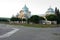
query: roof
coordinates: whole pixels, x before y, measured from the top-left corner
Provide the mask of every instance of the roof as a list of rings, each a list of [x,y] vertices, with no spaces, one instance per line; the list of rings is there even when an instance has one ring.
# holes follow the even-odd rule
[[[50,13],[48,12],[54,13],[55,12],[53,8],[50,7],[50,9],[49,7],[46,13]]]
[[[48,11],[55,11],[51,8],[49,8]]]
[[[25,10],[28,10],[28,7],[26,5],[21,9]]]

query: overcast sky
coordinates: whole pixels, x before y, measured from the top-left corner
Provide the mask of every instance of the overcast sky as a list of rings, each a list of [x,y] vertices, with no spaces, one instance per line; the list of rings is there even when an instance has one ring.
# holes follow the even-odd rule
[[[15,14],[19,13],[19,11],[24,7],[25,3],[31,12],[31,14],[36,15],[44,14],[50,6],[54,9],[56,7],[60,8],[60,0],[0,0],[0,17],[11,17],[13,15],[17,15]]]

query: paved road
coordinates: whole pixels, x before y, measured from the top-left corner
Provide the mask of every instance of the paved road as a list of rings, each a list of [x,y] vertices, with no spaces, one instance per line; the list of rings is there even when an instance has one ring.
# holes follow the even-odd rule
[[[34,28],[30,27],[32,28],[28,27],[24,27],[20,26],[22,27],[14,26],[13,25],[11,26],[12,25],[0,24],[0,28],[11,28],[9,29],[14,28],[16,28],[20,30],[18,31],[12,35],[8,37],[4,38],[0,38],[0,40],[60,40],[60,27],[58,28]]]

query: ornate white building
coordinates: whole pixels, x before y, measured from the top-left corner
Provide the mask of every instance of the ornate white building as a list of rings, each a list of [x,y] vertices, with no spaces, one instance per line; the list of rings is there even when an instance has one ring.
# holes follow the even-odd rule
[[[53,24],[51,23],[56,24],[58,23],[55,21],[48,21],[45,16],[47,16],[53,14],[51,15],[55,15],[55,12],[53,8],[49,7],[45,14],[44,18],[46,20],[42,23],[49,24]]]
[[[21,9],[23,10],[20,10],[18,15],[16,16],[19,18],[20,18],[24,19],[25,17],[25,19],[30,18],[31,14],[31,13],[26,5]]]

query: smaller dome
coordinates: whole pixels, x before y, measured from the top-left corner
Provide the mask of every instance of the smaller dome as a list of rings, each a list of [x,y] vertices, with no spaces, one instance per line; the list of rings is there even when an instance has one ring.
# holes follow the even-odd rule
[[[49,8],[48,11],[55,11],[51,8]]]
[[[55,11],[53,10],[54,9],[50,7],[50,9],[49,7],[46,13],[51,13],[52,14],[53,13],[54,15]]]

